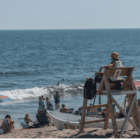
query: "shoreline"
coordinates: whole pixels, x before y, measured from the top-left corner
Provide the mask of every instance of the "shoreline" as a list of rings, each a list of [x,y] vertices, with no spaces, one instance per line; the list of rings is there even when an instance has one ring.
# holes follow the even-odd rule
[[[18,129],[14,130],[12,133],[8,133],[0,135],[0,138],[114,138],[113,129],[107,129],[105,130],[101,128],[85,128],[84,131],[85,132],[79,133],[79,129],[73,130],[67,129],[61,130],[63,131],[57,130],[58,129],[54,126],[48,126],[50,127],[45,126],[41,128],[28,129],[24,130]],[[122,138],[140,138],[140,136],[137,131],[127,130],[129,131],[124,131]],[[120,133],[120,130],[117,131]]]

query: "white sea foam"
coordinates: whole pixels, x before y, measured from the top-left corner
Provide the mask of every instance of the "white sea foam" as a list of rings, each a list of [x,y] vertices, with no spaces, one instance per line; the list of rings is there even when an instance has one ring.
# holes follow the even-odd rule
[[[83,85],[68,85],[60,84],[59,86],[55,86],[41,87],[37,87],[29,89],[19,89],[8,91],[0,91],[0,95],[8,96],[9,97],[16,100],[21,100],[27,98],[36,98],[42,95],[50,95],[48,96],[54,95],[57,90],[60,94],[65,96],[67,94],[76,94],[80,89],[80,91],[83,89]]]
[[[26,89],[19,89],[8,91],[0,91],[0,94],[3,95],[7,96],[13,99],[22,99],[32,97],[37,97],[41,95],[48,94],[50,94],[48,92],[43,89],[45,88],[41,88],[35,87],[36,88]]]

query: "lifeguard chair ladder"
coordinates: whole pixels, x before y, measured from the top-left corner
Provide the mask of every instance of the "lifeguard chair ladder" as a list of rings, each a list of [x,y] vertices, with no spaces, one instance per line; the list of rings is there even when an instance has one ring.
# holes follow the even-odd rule
[[[123,133],[128,120],[132,125],[138,132],[140,135],[140,118],[138,106],[137,101],[137,95],[133,82],[132,73],[134,69],[134,67],[123,67],[119,68],[113,68],[105,69],[102,80],[98,89],[97,94],[98,95],[107,95],[107,104],[103,104],[91,106],[87,106],[87,99],[84,99],[83,104],[82,114],[81,119],[79,132],[83,132],[84,128],[84,124],[103,122],[104,122],[104,129],[107,129],[108,127],[109,116],[109,112],[111,112],[112,125],[114,132],[114,134],[116,138],[120,137],[121,138],[123,134]],[[97,107],[106,107],[106,112],[105,119],[102,119],[90,121],[85,121],[86,108],[87,109],[95,108]],[[108,79],[108,77],[117,77],[119,76],[126,76],[126,77],[123,81],[123,90],[116,90],[114,91],[110,89],[110,85]],[[118,135],[118,132],[116,120],[112,102],[114,103],[123,114],[126,117],[122,126],[120,135]],[[126,95],[130,104],[129,104],[130,106],[128,112],[129,113],[124,112],[124,111],[117,101],[111,96],[114,95]],[[134,121],[132,121],[129,117],[131,113]],[[103,87],[105,87],[105,90],[103,90]]]

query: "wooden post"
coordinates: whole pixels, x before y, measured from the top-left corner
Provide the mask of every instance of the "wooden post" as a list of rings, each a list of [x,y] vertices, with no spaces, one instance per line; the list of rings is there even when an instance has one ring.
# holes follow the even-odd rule
[[[123,113],[123,114],[126,118],[127,115],[121,107],[115,100],[112,96],[111,99],[122,113]],[[129,117],[128,120],[132,125],[135,129],[136,127],[136,129],[140,135],[140,130],[139,129],[135,124]]]
[[[81,119],[79,132],[83,132],[85,120],[86,113],[87,99],[84,98],[82,112]]]
[[[135,94],[132,102],[131,101],[131,106],[130,107],[126,118],[122,127],[121,132],[119,137],[121,138],[123,134],[125,127],[131,112],[135,99]]]
[[[109,100],[108,98],[107,104],[105,117],[104,129],[107,129],[108,127],[109,115],[109,110],[110,112],[109,103],[110,105]]]
[[[104,76],[105,80],[104,78],[105,82],[105,85],[107,93],[108,98],[109,102],[108,100],[109,104],[110,112],[111,112],[112,124],[114,131],[115,138],[118,138],[118,134],[117,125],[115,117],[115,112],[114,114],[113,106],[112,102],[110,98],[111,94],[110,96],[110,89],[109,82],[106,76],[105,78]],[[107,117],[106,119],[108,119]]]

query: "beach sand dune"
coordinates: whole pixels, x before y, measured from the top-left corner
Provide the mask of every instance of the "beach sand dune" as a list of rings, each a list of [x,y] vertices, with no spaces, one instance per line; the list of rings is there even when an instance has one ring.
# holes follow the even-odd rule
[[[108,129],[106,130],[99,128],[85,128],[83,133],[79,133],[79,131],[78,129],[76,130],[65,129],[61,131],[57,130],[56,127],[50,126],[51,127],[43,126],[45,127],[33,129],[21,130],[18,129],[13,131],[13,133],[9,133],[1,135],[0,134],[0,138],[114,138],[113,131],[112,129]],[[140,135],[136,132],[138,131],[125,131],[123,135],[123,138],[140,138]],[[119,133],[121,132],[119,131],[118,131]]]

